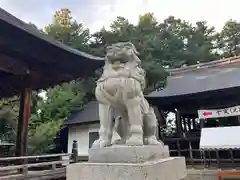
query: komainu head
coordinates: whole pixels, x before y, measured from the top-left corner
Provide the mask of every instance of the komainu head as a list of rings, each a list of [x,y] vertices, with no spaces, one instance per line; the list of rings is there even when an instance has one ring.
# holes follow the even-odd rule
[[[130,42],[120,42],[118,43],[112,44],[112,45],[107,47],[106,57],[106,61],[108,61],[108,63],[112,64],[118,61],[119,62],[123,63],[131,61],[138,61],[136,62],[140,63],[140,59],[137,57],[138,53],[134,45]]]

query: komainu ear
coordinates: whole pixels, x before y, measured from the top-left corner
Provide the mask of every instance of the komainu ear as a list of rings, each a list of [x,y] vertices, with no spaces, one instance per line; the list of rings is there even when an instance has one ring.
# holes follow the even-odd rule
[[[139,55],[139,53],[136,49],[136,48],[132,42],[128,41],[127,44],[133,51],[136,55]]]

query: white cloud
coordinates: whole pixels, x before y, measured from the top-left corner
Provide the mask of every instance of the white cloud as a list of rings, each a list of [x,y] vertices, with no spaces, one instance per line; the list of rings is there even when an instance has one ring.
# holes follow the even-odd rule
[[[53,0],[42,0],[41,2],[33,0],[23,0],[19,1],[15,0],[0,0],[0,6],[21,19],[26,21],[30,21],[38,26],[42,27],[51,22],[52,14],[57,10],[61,8],[70,8],[75,18],[93,31],[96,31],[100,29],[104,26],[108,27],[112,21],[116,19],[117,16],[122,16],[130,20],[130,22],[135,23],[138,21],[139,15],[149,12],[153,12],[158,20],[161,21],[171,15],[175,16],[193,23],[200,20],[204,20],[208,22],[208,24],[214,26],[219,30],[221,29],[225,22],[231,18],[236,20],[240,20],[240,15],[239,11],[240,1],[236,0],[221,1],[217,0],[155,0],[80,0],[82,1],[74,0],[61,0],[57,1]]]
[[[92,29],[96,30],[100,28],[104,25],[108,27],[111,22],[118,16],[122,16],[128,19],[131,23],[136,23],[140,14],[143,14],[149,12],[153,12],[158,20],[161,21],[168,17],[172,15],[188,21],[192,23],[199,21],[207,21],[209,26],[215,26],[218,31],[220,31],[226,21],[230,19],[240,20],[240,15],[239,11],[240,1],[238,0],[221,1],[217,0],[167,0],[147,0],[143,1],[137,0],[133,0],[129,1],[125,0],[121,0],[114,4],[114,8],[113,11],[107,11],[103,13],[106,18],[99,20],[95,20],[99,23],[93,24]]]
[[[209,25],[216,26],[217,30],[221,29],[225,22],[231,18],[236,20],[240,20],[239,8],[240,2],[239,0],[227,0],[229,1],[223,0],[222,1],[216,0],[180,0],[182,1],[176,0],[170,0],[166,1],[160,0],[161,1],[153,0],[149,0],[148,3],[148,7],[150,11],[154,12],[158,20],[162,20],[168,16],[173,15],[182,19],[189,21],[193,23],[200,20],[207,21]]]
[[[98,8],[98,12],[99,16],[97,16],[96,20],[90,25],[90,29],[93,31],[96,31],[100,29],[104,26],[107,28],[111,23],[113,21],[118,17],[116,16],[121,16],[126,18],[132,23],[137,23],[138,19],[140,14],[143,14],[147,12],[144,6],[142,5],[146,4],[143,2],[146,0],[130,0],[132,1],[126,0],[115,0],[115,3],[103,6],[99,6]]]

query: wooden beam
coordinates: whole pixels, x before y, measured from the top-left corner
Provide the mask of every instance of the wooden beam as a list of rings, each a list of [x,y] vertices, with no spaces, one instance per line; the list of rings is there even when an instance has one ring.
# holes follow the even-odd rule
[[[44,75],[44,73],[42,74],[37,75],[39,76],[32,76],[31,74],[27,76],[13,75],[7,75],[4,77],[0,77],[0,98],[13,97],[11,96],[18,95],[24,87],[31,87],[32,90],[44,89],[52,87],[63,82],[68,82],[73,79],[66,77],[61,77],[61,74],[59,77],[57,73],[49,75]]]
[[[45,76],[45,78],[51,78],[65,79],[69,80],[67,79],[73,80],[72,77],[77,72],[71,72],[71,74],[67,74],[66,72],[62,72],[59,68],[60,67],[56,68],[53,64],[40,63],[42,64],[36,63],[32,63],[28,64],[28,63],[23,61],[23,60],[13,58],[3,54],[0,54],[0,71],[1,71],[15,75],[19,75],[23,76],[28,75],[34,78],[31,79],[37,78],[42,79],[43,79],[43,76]],[[78,78],[76,75],[76,78]]]
[[[30,73],[30,71],[27,65],[27,64],[22,61],[11,58],[8,56],[1,54],[0,55],[0,70],[2,71],[16,75],[24,75]]]
[[[21,92],[20,99],[20,105],[19,116],[17,133],[16,148],[16,156],[23,156],[27,155],[27,137],[28,131],[28,121],[30,113],[30,105],[31,89],[25,89]]]

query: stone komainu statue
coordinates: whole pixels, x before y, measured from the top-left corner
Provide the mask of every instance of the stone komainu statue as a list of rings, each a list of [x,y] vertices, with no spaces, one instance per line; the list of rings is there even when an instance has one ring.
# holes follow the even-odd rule
[[[153,110],[149,105],[143,95],[143,91],[145,87],[145,72],[141,66],[141,61],[137,55],[138,53],[132,43],[128,42],[120,42],[108,47],[105,60],[105,64],[102,76],[98,81],[95,92],[96,98],[99,103],[100,128],[99,133],[99,139],[93,143],[93,148],[111,146],[112,136],[114,127],[121,138],[114,143],[118,144],[135,145],[149,144],[156,145],[162,144],[157,139],[155,135],[157,120]],[[116,120],[115,125],[114,122],[114,117]]]

